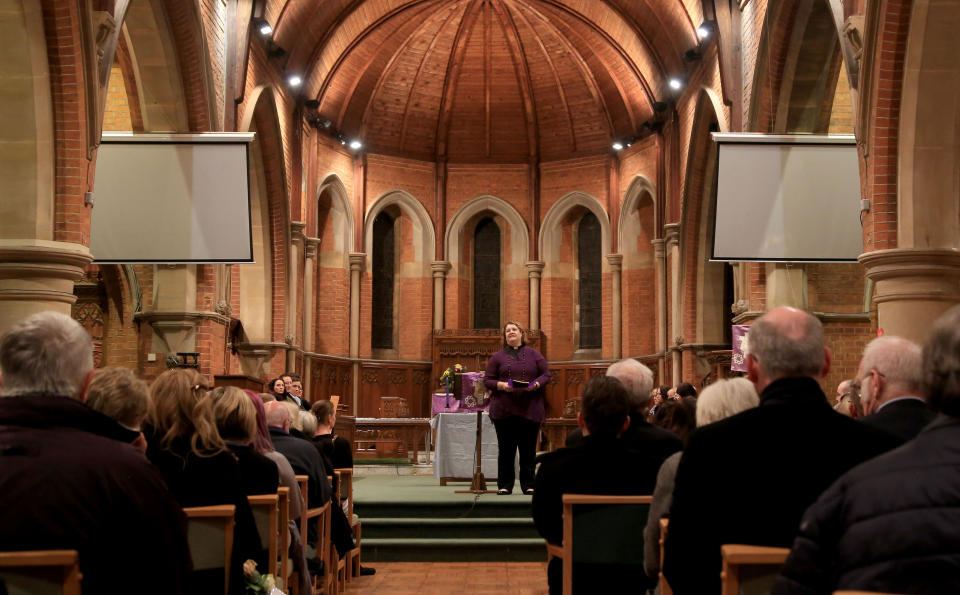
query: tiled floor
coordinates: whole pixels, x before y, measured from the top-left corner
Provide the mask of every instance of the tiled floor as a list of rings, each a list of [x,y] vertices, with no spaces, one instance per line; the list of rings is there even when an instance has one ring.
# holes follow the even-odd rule
[[[376,575],[354,579],[347,585],[346,593],[389,593],[404,594],[427,593],[458,593],[528,595],[547,593],[546,563],[495,562],[491,563],[379,563],[375,565]]]

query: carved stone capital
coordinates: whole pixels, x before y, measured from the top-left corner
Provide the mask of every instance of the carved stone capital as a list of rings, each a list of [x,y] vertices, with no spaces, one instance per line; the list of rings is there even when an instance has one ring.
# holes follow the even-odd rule
[[[350,271],[356,271],[363,272],[365,265],[366,254],[362,252],[350,252],[349,257]]]
[[[529,278],[540,278],[545,267],[545,262],[541,261],[529,261],[525,263]]]
[[[678,245],[681,229],[681,223],[669,223],[664,225],[664,230],[665,240],[668,246],[674,245]]]
[[[308,259],[312,259],[316,257],[317,253],[318,247],[321,241],[320,238],[305,237],[305,257]]]
[[[605,255],[610,266],[613,271],[620,271],[622,268],[623,254],[616,254],[613,253]]]
[[[662,259],[665,255],[665,240],[661,238],[657,238],[650,241],[653,246],[655,258]]]
[[[904,248],[873,251],[861,255],[858,260],[867,268],[866,276],[877,283],[874,301],[879,304],[887,301],[902,300],[941,301],[954,303],[960,301],[960,251]]]
[[[307,223],[296,221],[290,221],[290,227],[291,241],[304,241],[306,238],[304,231]]]
[[[432,261],[431,266],[432,274],[434,278],[444,278],[451,269],[453,265],[448,261]]]

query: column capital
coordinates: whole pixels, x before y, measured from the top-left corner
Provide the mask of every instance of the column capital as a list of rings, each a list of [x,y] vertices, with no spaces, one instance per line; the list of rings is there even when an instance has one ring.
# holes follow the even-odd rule
[[[664,232],[666,244],[675,244],[679,243],[679,238],[681,230],[681,223],[669,223],[664,225]]]
[[[656,238],[650,241],[654,249],[654,253],[656,258],[662,258],[665,254],[665,240],[661,238]]]
[[[529,261],[525,263],[528,272],[528,276],[532,278],[540,278],[541,274],[545,267],[545,262],[541,261]]]
[[[306,222],[290,221],[290,227],[291,241],[304,240],[306,237],[304,233],[304,230],[306,226]]]
[[[611,268],[615,271],[620,271],[622,267],[623,258],[623,254],[615,253],[611,253],[606,255],[607,260]]]
[[[444,278],[451,269],[453,265],[448,261],[431,261],[431,267],[432,273],[434,278]]]
[[[362,252],[350,252],[349,257],[350,271],[354,271],[363,272],[365,264],[366,254]]]
[[[306,258],[311,259],[316,257],[318,247],[321,241],[320,238],[314,238],[305,236],[305,254]]]

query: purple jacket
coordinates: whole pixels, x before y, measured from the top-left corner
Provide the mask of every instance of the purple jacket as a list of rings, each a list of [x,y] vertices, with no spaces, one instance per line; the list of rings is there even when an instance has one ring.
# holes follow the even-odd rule
[[[551,378],[546,360],[538,351],[528,346],[521,346],[514,357],[511,349],[506,348],[492,355],[488,361],[484,383],[487,388],[493,392],[489,412],[491,419],[500,419],[511,416],[520,416],[535,422],[543,422],[545,418],[544,399],[544,388]],[[536,390],[527,390],[518,388],[511,392],[499,391],[496,382],[509,380],[530,382],[531,387],[536,381],[540,388]]]

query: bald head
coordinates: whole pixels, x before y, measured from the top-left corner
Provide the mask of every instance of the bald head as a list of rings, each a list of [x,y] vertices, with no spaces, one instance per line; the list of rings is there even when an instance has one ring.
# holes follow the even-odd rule
[[[751,325],[748,335],[748,373],[760,392],[770,383],[780,378],[797,377],[819,378],[829,371],[830,355],[824,344],[822,325],[818,319],[805,311],[789,307],[778,307],[768,312]]]
[[[267,425],[271,427],[281,428],[288,431],[290,425],[290,411],[282,402],[272,401],[264,404]]]
[[[902,396],[919,396],[921,392],[922,368],[922,350],[919,345],[901,337],[889,336],[874,339],[866,347],[859,367],[857,377],[860,381],[860,392],[866,413],[872,413],[885,402]]]

